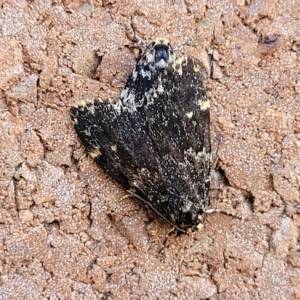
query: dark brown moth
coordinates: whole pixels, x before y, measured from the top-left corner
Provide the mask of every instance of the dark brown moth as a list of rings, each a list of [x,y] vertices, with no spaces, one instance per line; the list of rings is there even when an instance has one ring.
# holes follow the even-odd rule
[[[211,164],[210,119],[210,105],[206,95],[202,80],[203,71],[198,61],[190,56],[177,57],[168,41],[164,39],[157,39],[150,44],[132,72],[118,101],[114,104],[98,99],[83,102],[73,106],[70,113],[76,130],[84,146],[96,162],[115,180],[144,204],[182,232],[191,232],[197,230],[203,225],[203,214],[213,212],[207,210],[209,203],[208,196],[210,184]]]

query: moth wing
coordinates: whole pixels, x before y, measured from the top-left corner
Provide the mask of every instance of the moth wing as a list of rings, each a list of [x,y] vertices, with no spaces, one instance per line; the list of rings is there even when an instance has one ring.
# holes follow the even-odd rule
[[[195,61],[190,58],[179,60],[172,66],[164,70],[152,82],[148,82],[147,89],[142,85],[142,94],[138,85],[133,85],[134,88],[124,89],[120,100],[114,105],[96,100],[92,103],[86,102],[71,108],[71,117],[75,124],[75,128],[82,142],[96,162],[113,178],[126,189],[134,188],[134,192],[145,204],[149,206],[165,219],[181,230],[194,227],[199,223],[199,218],[206,206],[209,187],[210,165],[209,106],[202,83],[201,74]],[[132,77],[128,82],[127,86],[132,84]]]
[[[211,157],[210,134],[210,116],[209,101],[206,96],[202,81],[200,69],[196,61],[191,58],[187,58],[181,61],[162,78],[162,85],[164,89],[153,97],[152,105],[147,105],[147,118],[149,122],[151,137],[154,142],[159,148],[161,162],[158,164],[165,166],[166,174],[167,178],[172,178],[172,183],[175,188],[183,198],[189,198],[194,195],[194,203],[202,203],[205,207],[209,188]]]
[[[151,147],[146,147],[149,138],[144,133],[142,124],[138,117],[127,111],[121,113],[121,115],[117,112],[114,106],[100,100],[96,100],[92,102],[84,102],[72,107],[70,113],[75,126],[75,129],[83,144],[93,159],[113,178],[126,189],[131,188],[135,175],[139,167],[137,163],[142,163],[135,158],[141,153],[141,157],[145,157],[145,151],[151,151]]]
[[[147,131],[153,143],[153,151],[159,154],[155,157],[158,173],[150,177],[154,180],[147,185],[143,184],[139,187],[142,193],[148,195],[155,191],[156,195],[152,197],[152,207],[161,214],[165,216],[174,224],[181,229],[196,226],[199,221],[199,217],[208,205],[208,197],[211,167],[210,120],[209,102],[206,96],[202,80],[202,75],[199,63],[192,58],[178,58],[172,67],[166,69],[147,96],[147,103],[142,108],[147,120]],[[154,178],[160,178],[156,181],[163,182],[163,187],[158,187]]]

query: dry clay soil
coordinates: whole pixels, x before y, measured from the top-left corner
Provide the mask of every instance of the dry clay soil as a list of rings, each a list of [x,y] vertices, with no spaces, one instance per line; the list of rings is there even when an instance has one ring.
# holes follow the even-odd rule
[[[275,299],[300,299],[300,251],[299,243],[300,209],[299,202],[300,160],[300,1],[221,0],[217,1],[172,0],[167,1],[153,0],[53,1],[49,0],[25,1],[3,0],[0,11],[0,198],[0,299]],[[141,52],[133,41],[134,35],[147,42],[161,36],[168,37],[173,46],[180,46],[176,54],[187,53],[200,60],[207,75],[204,81],[211,104],[211,134],[214,164],[210,194],[211,208],[223,209],[242,216],[243,220],[220,214],[208,215],[203,230],[190,235],[173,232],[166,237],[172,227],[131,198],[92,161],[79,141],[69,118],[69,107],[77,101],[99,97],[116,101]]]

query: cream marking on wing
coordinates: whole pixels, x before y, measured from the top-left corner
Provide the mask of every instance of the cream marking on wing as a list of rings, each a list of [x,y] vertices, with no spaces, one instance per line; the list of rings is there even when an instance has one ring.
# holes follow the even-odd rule
[[[102,155],[99,149],[100,148],[94,148],[93,150],[89,151],[89,154],[93,159],[97,157],[97,156],[101,156]]]

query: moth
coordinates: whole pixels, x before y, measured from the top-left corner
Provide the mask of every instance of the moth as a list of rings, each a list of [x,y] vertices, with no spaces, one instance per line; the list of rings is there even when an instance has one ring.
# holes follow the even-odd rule
[[[208,210],[211,166],[210,117],[210,104],[206,94],[202,79],[203,70],[196,59],[186,55],[177,57],[167,39],[159,38],[152,42],[147,48],[131,74],[119,99],[114,103],[97,99],[76,104],[70,110],[71,118],[80,139],[90,155],[102,169],[130,193],[180,231],[187,232],[192,232],[201,228],[204,220],[204,214],[216,211]]]

